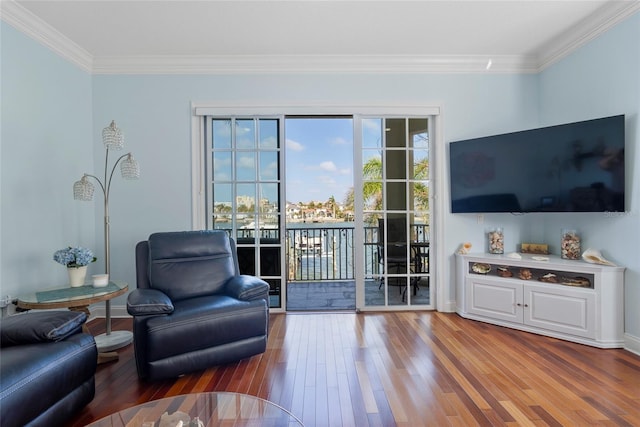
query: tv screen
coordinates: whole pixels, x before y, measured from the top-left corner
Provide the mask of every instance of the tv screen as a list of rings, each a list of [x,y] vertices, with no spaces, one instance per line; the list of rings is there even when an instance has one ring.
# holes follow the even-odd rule
[[[449,144],[451,204],[451,213],[530,212],[623,212],[625,208],[624,165],[625,134],[624,129],[624,114],[610,117],[453,142]]]

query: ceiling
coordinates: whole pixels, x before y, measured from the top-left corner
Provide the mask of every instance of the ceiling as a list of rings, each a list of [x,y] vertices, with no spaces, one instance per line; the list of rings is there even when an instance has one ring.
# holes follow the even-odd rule
[[[68,1],[2,0],[2,19],[43,42],[93,72],[171,72],[203,70],[235,71],[300,69],[333,71],[356,69],[391,69],[411,71],[459,71],[484,70],[536,72],[639,9],[638,1],[588,0],[534,1],[364,1],[261,0],[209,1],[173,0],[114,1],[82,0]]]

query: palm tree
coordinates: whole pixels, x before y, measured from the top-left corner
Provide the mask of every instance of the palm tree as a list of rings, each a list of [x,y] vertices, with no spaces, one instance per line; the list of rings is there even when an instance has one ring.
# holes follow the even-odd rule
[[[363,177],[364,181],[363,188],[363,196],[365,209],[370,210],[382,210],[382,161],[381,157],[372,157],[363,165]],[[414,186],[414,196],[420,205],[415,207],[419,210],[428,211],[429,205],[429,187],[420,182],[416,182]],[[422,158],[419,162],[414,165],[414,176],[416,180],[424,180],[428,179],[429,173],[429,163],[428,158]],[[354,202],[354,189],[350,188],[345,198],[345,206],[349,209],[353,210]]]

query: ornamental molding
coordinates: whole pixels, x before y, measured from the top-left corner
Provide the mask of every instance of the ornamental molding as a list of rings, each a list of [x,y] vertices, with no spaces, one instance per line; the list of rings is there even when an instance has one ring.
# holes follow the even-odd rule
[[[597,12],[548,42],[532,55],[421,55],[234,55],[200,56],[175,55],[159,56],[94,56],[89,52],[13,0],[2,0],[0,10],[1,19],[62,57],[91,74],[255,74],[320,73],[349,74],[353,73],[394,74],[511,73],[538,73],[566,56],[640,10],[640,2],[609,2]]]

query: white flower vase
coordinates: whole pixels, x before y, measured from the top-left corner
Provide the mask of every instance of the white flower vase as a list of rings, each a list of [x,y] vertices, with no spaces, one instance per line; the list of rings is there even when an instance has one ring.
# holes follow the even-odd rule
[[[68,267],[67,269],[69,277],[69,283],[71,287],[79,287],[84,285],[87,272],[87,266],[82,266],[78,267]]]

